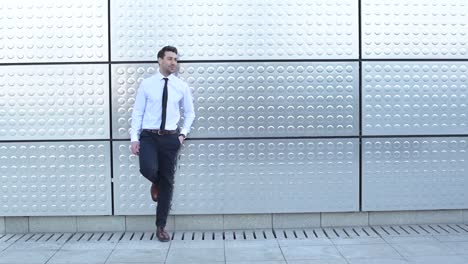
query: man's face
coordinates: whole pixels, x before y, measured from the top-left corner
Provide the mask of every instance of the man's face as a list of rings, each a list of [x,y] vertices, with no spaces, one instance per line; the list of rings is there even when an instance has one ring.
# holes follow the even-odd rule
[[[175,72],[176,72],[177,66],[177,54],[173,52],[167,51],[166,51],[163,58],[158,58],[159,65],[161,73],[164,75],[169,75]]]

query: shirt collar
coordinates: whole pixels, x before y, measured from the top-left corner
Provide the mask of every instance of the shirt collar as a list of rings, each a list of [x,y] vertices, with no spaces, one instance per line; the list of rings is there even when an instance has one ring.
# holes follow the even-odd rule
[[[158,79],[158,80],[162,80],[163,78],[167,78],[166,77],[161,74],[159,70],[159,69],[158,67],[156,75]],[[171,74],[167,77],[169,80],[172,80],[175,76],[172,74]]]

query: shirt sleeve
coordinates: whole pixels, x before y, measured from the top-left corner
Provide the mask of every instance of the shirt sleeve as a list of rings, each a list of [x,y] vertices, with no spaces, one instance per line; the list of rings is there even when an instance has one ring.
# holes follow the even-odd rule
[[[139,135],[141,131],[143,116],[145,111],[146,105],[146,99],[144,89],[144,81],[142,81],[138,89],[133,108],[132,115],[131,127],[130,132],[131,142],[138,142],[139,140]]]
[[[183,107],[184,111],[184,122],[181,130],[180,133],[186,135],[189,133],[193,122],[195,118],[195,114],[193,101],[193,97],[189,86],[185,82],[184,87]]]

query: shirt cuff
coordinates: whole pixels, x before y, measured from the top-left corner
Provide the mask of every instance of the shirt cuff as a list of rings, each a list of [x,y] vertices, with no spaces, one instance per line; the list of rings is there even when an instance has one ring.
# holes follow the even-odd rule
[[[187,138],[188,132],[188,130],[186,129],[182,129],[180,132],[180,134],[184,134]]]
[[[131,142],[138,142],[139,140],[139,139],[138,135],[131,135]]]

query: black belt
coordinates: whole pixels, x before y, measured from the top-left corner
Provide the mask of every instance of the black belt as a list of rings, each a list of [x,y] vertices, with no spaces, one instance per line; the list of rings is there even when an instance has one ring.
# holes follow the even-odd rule
[[[151,133],[154,133],[160,135],[164,135],[175,134],[179,133],[179,129],[173,130],[168,130],[152,129],[143,129],[143,131],[147,131]]]

